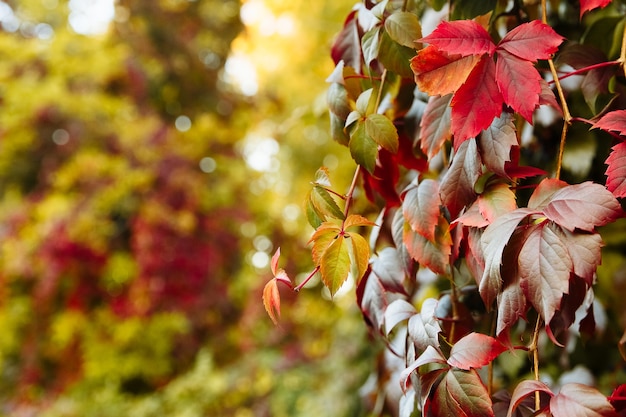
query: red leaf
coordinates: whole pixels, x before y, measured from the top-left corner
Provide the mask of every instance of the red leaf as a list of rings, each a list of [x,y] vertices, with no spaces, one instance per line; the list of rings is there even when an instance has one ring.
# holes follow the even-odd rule
[[[551,27],[538,20],[533,21],[519,25],[514,29],[507,33],[500,43],[497,45],[498,50],[504,50],[524,60],[535,62],[539,59],[549,59],[553,53],[557,51],[564,38],[556,33]]]
[[[520,286],[519,276],[517,274],[516,279],[510,281],[497,296],[497,302],[498,310],[496,331],[496,335],[500,337],[504,331],[505,331],[515,324],[520,317],[525,317],[528,306],[527,301]]]
[[[440,191],[442,203],[447,207],[452,218],[456,217],[462,208],[472,203],[476,197],[474,186],[481,173],[481,163],[477,148],[476,141],[472,139],[461,144],[454,156],[450,167],[442,179],[440,187]]]
[[[573,262],[573,270],[576,275],[582,278],[587,282],[588,286],[592,286],[595,273],[602,260],[601,255],[601,250],[603,243],[601,236],[597,233],[573,233],[565,229],[559,228],[558,230],[562,235],[561,239],[565,242]]]
[[[404,193],[404,200],[402,204],[402,209],[405,220],[410,224],[412,230],[431,241],[435,241],[435,229],[437,225],[440,214],[440,209],[441,201],[439,197],[439,186],[436,180],[429,179],[425,179],[416,186],[412,186]]]
[[[506,349],[502,344],[492,337],[479,333],[470,333],[462,338],[453,345],[448,360],[448,364],[454,367],[466,370],[473,368],[479,368],[488,364]]]
[[[518,384],[513,393],[511,399],[508,412],[506,417],[511,417],[513,412],[523,401],[527,397],[534,394],[537,391],[547,394],[551,397],[555,396],[554,395],[548,386],[544,383],[540,381],[532,380],[523,380]]]
[[[332,46],[331,53],[332,58],[336,66],[342,59],[346,66],[354,68],[357,73],[361,73],[362,51],[358,26],[358,10],[353,10],[347,17],[342,30]]]
[[[494,118],[499,116],[502,111],[503,98],[495,81],[496,65],[492,58],[487,57],[482,59],[474,68],[465,82],[454,95],[451,102],[452,110],[451,116],[452,120],[451,126],[454,137],[454,146],[457,150],[461,143],[470,138],[475,137],[481,130],[485,129],[490,125]]]
[[[418,41],[436,46],[437,48],[450,54],[459,54],[463,56],[488,54],[492,55],[496,47],[487,31],[481,25],[474,21],[470,20],[459,20],[451,22],[442,21],[432,33]]]
[[[505,168],[506,163],[511,160],[511,149],[518,145],[514,123],[512,114],[506,113],[502,113],[500,117],[494,119],[489,127],[482,132],[479,137],[478,142],[481,158],[483,162],[489,170],[503,177],[509,178]]]
[[[437,274],[445,274],[449,272],[449,258],[451,253],[452,241],[449,231],[449,226],[444,218],[440,216],[435,239],[431,241],[425,237],[413,231],[408,223],[405,223],[403,234],[403,242],[412,258],[420,264],[430,269]]]
[[[445,141],[451,138],[450,124],[451,122],[451,112],[450,103],[452,95],[446,95],[444,96],[434,96],[430,97],[425,109],[422,119],[420,123],[421,128],[420,135],[420,147],[423,153],[431,159],[437,155]]]
[[[446,375],[435,389],[431,402],[432,411],[432,415],[439,416],[480,417],[490,417],[494,416],[491,399],[486,388],[475,370],[466,371],[457,369],[451,369]]]
[[[548,222],[543,222],[533,228],[521,249],[519,255],[519,272],[521,279],[520,285],[529,301],[540,314],[546,323],[550,322],[555,312],[559,307],[564,293],[568,292],[570,275],[573,271],[573,263],[566,246]]]
[[[507,184],[499,183],[492,186],[477,198],[477,200],[480,213],[484,219],[491,223],[499,216],[510,212],[517,208],[515,195]]]
[[[565,182],[557,179],[546,178],[539,183],[532,194],[528,202],[528,207],[533,209],[540,210],[544,208],[550,201],[555,192],[562,189],[569,185]]]
[[[617,415],[615,410],[605,396],[596,389],[587,385],[576,383],[564,384],[559,393],[553,396],[550,401],[550,411],[554,417],[616,417]]]
[[[579,184],[567,186],[555,192],[543,212],[551,220],[572,232],[575,228],[588,231],[593,231],[595,227],[603,226],[616,220],[622,215],[622,210],[618,201],[607,189],[600,185],[592,182],[587,182]]]
[[[607,6],[607,5],[611,3],[611,0],[581,0],[580,3],[580,17],[582,18],[583,14],[588,11],[592,10],[599,7],[599,8],[603,8]]]
[[[626,110],[617,110],[608,113],[605,115],[593,125],[593,128],[598,128],[602,129],[606,131],[611,131],[616,132],[622,135],[626,136]]]
[[[541,77],[530,61],[519,58],[503,50],[498,52],[498,57],[496,65],[496,81],[505,103],[516,111],[530,123],[532,123],[532,116],[534,111],[539,105],[539,96],[542,90],[540,82]]]
[[[449,94],[455,92],[465,81],[480,58],[479,56],[472,55],[465,57],[458,55],[450,55],[431,45],[418,52],[416,56],[411,59],[410,65],[415,75],[415,81],[421,91],[425,92],[432,96]]]
[[[606,171],[607,178],[606,185],[609,191],[611,191],[615,197],[619,197],[621,198],[626,197],[626,142],[621,142],[613,147],[611,152],[605,163],[609,166]]]
[[[266,311],[273,322],[276,326],[278,323],[278,319],[280,316],[280,296],[277,285],[277,280],[272,278],[265,286],[263,292],[263,303]]]
[[[621,384],[616,388],[608,398],[612,406],[615,408],[617,412],[622,413],[626,410],[626,384]]]

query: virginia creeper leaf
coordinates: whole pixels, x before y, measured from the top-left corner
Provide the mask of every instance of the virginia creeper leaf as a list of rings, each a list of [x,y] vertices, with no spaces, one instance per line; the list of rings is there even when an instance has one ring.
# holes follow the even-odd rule
[[[606,397],[596,389],[587,385],[576,383],[570,383],[564,385],[559,392],[550,399],[550,411],[554,417],[617,417],[617,413]]]
[[[446,375],[435,389],[431,404],[433,415],[440,416],[481,417],[493,417],[492,401],[487,390],[476,371],[473,369],[468,371],[457,369],[451,369]]]
[[[443,217],[439,217],[439,222],[436,230],[435,239],[431,241],[420,234],[413,231],[408,223],[405,223],[403,235],[403,241],[409,253],[414,260],[438,274],[445,274],[449,272],[449,259],[452,248],[452,240],[447,222]]]
[[[340,234],[340,228],[334,224],[329,222],[325,222],[316,230],[309,241],[309,243],[313,243],[312,250],[312,257],[313,261],[316,265],[320,265],[324,253],[334,240]],[[323,227],[328,226],[330,227]]]
[[[398,132],[390,119],[381,114],[370,114],[365,120],[365,133],[369,136],[380,146],[392,153],[396,153],[399,145],[398,136]]]
[[[611,191],[615,197],[619,197],[621,198],[626,197],[626,142],[621,142],[613,147],[611,152],[606,161],[608,167],[606,171],[607,178],[606,185],[609,191]]]
[[[540,59],[549,59],[553,53],[557,51],[564,38],[556,33],[551,27],[538,20],[533,21],[519,25],[505,35],[498,45],[498,50],[502,49],[524,60],[535,62]]]
[[[508,412],[506,417],[511,417],[516,408],[520,405],[525,398],[533,394],[537,391],[541,392],[553,397],[554,395],[548,386],[544,383],[540,381],[532,380],[523,380],[518,384],[513,393],[511,399]]]
[[[488,364],[507,349],[502,344],[495,339],[487,335],[479,333],[470,333],[459,340],[453,345],[447,362],[451,366],[468,371],[472,368],[479,368]]]
[[[418,18],[415,14],[403,11],[399,11],[390,15],[385,21],[384,26],[386,31],[393,40],[401,45],[411,48],[415,48],[415,43],[421,36],[421,29]]]
[[[366,239],[357,233],[346,233],[345,237],[350,239],[347,241],[349,252],[351,271],[353,276],[358,286],[358,284],[366,272],[368,267],[370,254],[369,245]]]
[[[385,325],[385,334],[387,335],[401,322],[407,320],[412,316],[417,314],[414,306],[410,303],[403,299],[397,299],[390,304],[387,308],[384,315]]]
[[[363,55],[366,65],[369,66],[378,56],[380,48],[380,27],[374,27],[364,34],[362,40],[362,45]]]
[[[410,317],[407,326],[408,334],[408,338],[415,346],[418,350],[423,351],[429,346],[439,347],[439,341],[438,336],[442,329],[436,316],[435,311],[438,303],[438,299],[430,298],[423,302],[419,313]]]
[[[342,119],[346,119],[351,110],[350,108],[348,96],[346,88],[342,84],[334,82],[335,83],[331,83],[327,91],[327,101],[329,108],[330,112],[335,114],[338,118]]]
[[[478,138],[478,142],[481,158],[483,162],[489,170],[503,177],[508,178],[505,168],[506,163],[511,160],[511,149],[518,145],[513,116],[508,113],[503,113],[493,120],[489,127],[482,132]]]
[[[601,236],[597,233],[584,233],[578,232],[574,233],[562,228],[558,228],[558,231],[564,235],[560,238],[565,242],[573,262],[573,272],[578,276],[584,279],[590,287],[593,283],[594,275],[601,262],[601,250],[603,243]]]
[[[497,297],[497,307],[498,311],[496,329],[496,334],[499,338],[502,334],[502,333],[513,326],[521,317],[525,317],[528,305],[520,284],[519,276],[516,274],[514,279],[507,283]]]
[[[377,152],[378,152],[378,147],[375,141],[366,133],[365,124],[359,120],[351,132],[349,146],[352,157],[357,163],[365,168],[368,172],[373,173],[375,168]]]
[[[490,308],[499,293],[502,286],[501,266],[502,262],[502,256],[505,248],[518,225],[524,218],[535,212],[531,209],[521,208],[500,216],[486,228],[481,238],[485,262],[485,269],[479,283],[479,291],[486,306]]]
[[[333,296],[346,280],[350,271],[350,258],[345,236],[340,234],[331,243],[322,255],[320,262],[320,268],[321,278],[323,282]]]
[[[555,192],[543,211],[548,218],[563,227],[571,231],[576,228],[588,231],[593,231],[595,227],[603,226],[614,221],[622,215],[621,206],[614,196],[605,187],[590,181],[565,187]]]
[[[325,188],[315,185],[310,194],[311,201],[316,211],[322,219],[333,218],[342,219],[344,218],[344,214],[330,194]]]
[[[490,187],[478,197],[477,202],[480,213],[484,219],[491,223],[499,216],[515,210],[517,206],[514,192],[509,187],[507,184],[499,183]]]
[[[331,187],[330,175],[327,167],[321,167],[316,171],[314,183],[317,185],[328,187]]]
[[[411,47],[407,47],[400,44],[393,40],[387,32],[383,30],[381,37],[379,54],[378,58],[381,64],[387,69],[403,77],[411,77],[413,73],[410,66],[410,61],[415,55],[415,50]]]
[[[460,145],[453,158],[451,165],[441,181],[440,188],[441,199],[453,218],[460,212],[462,208],[472,203],[476,197],[474,186],[481,173],[481,163],[475,139],[470,139]]]
[[[266,283],[263,292],[263,303],[266,311],[273,323],[277,326],[280,315],[280,294],[277,285],[277,279],[273,279]]]
[[[356,102],[356,110],[360,116],[364,117],[368,115],[372,114],[376,112],[376,97],[373,93],[373,88],[369,88],[361,93],[358,98]]]
[[[496,82],[506,104],[508,105],[531,124],[534,110],[539,106],[539,96],[542,91],[540,82],[541,77],[530,61],[519,58],[503,50],[498,52],[498,59],[496,65]]]
[[[611,3],[611,0],[581,0],[580,3],[580,18],[582,18],[583,14],[588,11],[592,10],[596,8],[603,8],[607,6],[607,5]]]
[[[432,96],[441,95],[446,95],[455,92],[464,83],[474,67],[481,58],[476,55],[471,55],[464,57],[460,55],[451,55],[441,51],[434,46],[431,45],[419,51],[415,57],[411,59],[410,63],[412,71],[415,75],[415,81],[420,90]]]
[[[446,364],[446,359],[439,350],[432,346],[428,346],[420,356],[407,368],[401,373],[400,378],[401,385],[402,389],[406,392],[410,375],[421,366],[432,363]]]
[[[454,146],[457,150],[461,143],[470,138],[474,137],[489,126],[495,117],[499,116],[502,111],[503,98],[495,81],[496,65],[492,58],[485,57],[476,64],[466,81],[457,91],[452,98],[451,126],[454,139]]]
[[[451,111],[450,102],[453,95],[449,94],[442,96],[431,96],[425,109],[420,124],[421,128],[419,137],[421,151],[431,159],[437,155],[445,142],[451,138]]]
[[[540,314],[546,323],[550,323],[555,312],[560,306],[563,295],[568,292],[570,275],[573,271],[573,263],[565,244],[546,220],[533,228],[523,245],[519,254],[519,271],[521,279],[520,285],[529,301]]]
[[[626,136],[626,110],[616,110],[606,114],[596,122],[593,126],[593,128],[599,128],[606,131],[610,131],[619,133],[621,135]]]
[[[346,230],[352,227],[367,226],[376,226],[376,223],[370,221],[366,218],[362,216],[353,214],[350,214],[346,219],[343,226],[345,230]]]
[[[276,251],[271,260],[270,267],[272,273],[276,279],[276,280],[285,282],[287,285],[291,285],[291,280],[288,276],[284,269],[278,267],[278,263],[280,256],[280,246]]]
[[[331,49],[331,55],[336,66],[342,59],[344,61],[345,65],[354,68],[359,74],[361,71],[361,67],[362,57],[360,39],[357,15],[358,17],[358,10],[353,10],[346,18],[343,29],[337,37]]]
[[[492,55],[496,47],[487,31],[479,24],[472,20],[457,20],[452,22],[442,21],[431,34],[419,40],[421,42],[428,43],[449,54],[458,54],[463,56],[488,54]]]
[[[435,229],[438,223],[438,219],[440,215],[440,209],[441,201],[439,197],[439,186],[436,180],[429,179],[425,179],[416,186],[412,186],[405,192],[402,207],[403,214],[405,219],[410,225],[413,230],[431,241],[435,241]]]
[[[544,208],[550,201],[555,193],[560,190],[564,188],[568,185],[566,182],[556,179],[546,178],[541,181],[532,194],[528,202],[528,207],[533,209],[540,210]]]

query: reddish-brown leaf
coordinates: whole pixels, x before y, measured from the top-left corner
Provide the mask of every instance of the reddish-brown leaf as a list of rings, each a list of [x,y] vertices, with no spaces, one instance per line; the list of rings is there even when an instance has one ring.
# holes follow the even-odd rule
[[[616,132],[622,135],[626,136],[626,110],[617,110],[608,113],[605,115],[593,125],[593,128],[599,128],[603,130],[608,131]]]
[[[606,185],[609,191],[611,191],[615,197],[619,197],[621,198],[626,197],[626,142],[621,142],[613,147],[611,152],[606,161],[608,167],[606,171],[607,178]]]
[[[449,231],[449,226],[443,217],[439,217],[439,223],[436,230],[435,239],[431,241],[422,235],[413,231],[408,223],[405,223],[403,234],[403,242],[412,258],[420,264],[430,269],[437,274],[444,274],[449,273],[449,259],[452,248],[452,240]]]
[[[519,254],[519,271],[521,279],[521,286],[527,299],[540,314],[546,323],[550,322],[555,312],[560,306],[563,295],[568,291],[570,275],[573,271],[573,262],[565,244],[549,225],[546,221],[533,227],[522,247]]]
[[[554,417],[616,417],[617,413],[606,397],[596,389],[587,385],[576,383],[564,384],[559,393],[553,396],[550,401],[550,411]]]
[[[420,124],[421,128],[420,135],[420,147],[423,153],[430,159],[434,158],[439,152],[445,141],[451,139],[451,132],[450,128],[451,120],[451,111],[450,102],[453,95],[449,94],[444,96],[431,96],[425,109]]]
[[[489,170],[503,177],[508,178],[508,174],[505,170],[506,163],[511,161],[511,148],[518,146],[518,144],[513,117],[510,113],[502,113],[500,117],[495,118],[487,129],[482,132],[479,137],[478,142],[481,158],[483,162]]]
[[[337,37],[332,47],[331,52],[332,58],[336,66],[342,59],[346,66],[354,68],[357,73],[361,73],[362,51],[359,33],[358,22],[358,10],[353,10],[346,18],[343,29]]]
[[[539,184],[535,189],[528,202],[528,207],[533,209],[540,210],[544,208],[550,201],[555,193],[560,190],[564,188],[568,185],[566,182],[556,179],[545,178],[547,179],[542,180]]]
[[[467,371],[457,369],[450,369],[435,389],[431,404],[432,410],[432,415],[439,416],[480,417],[493,417],[492,401],[487,390],[480,377],[474,369]]]
[[[454,95],[451,102],[452,109],[451,116],[452,120],[451,125],[454,141],[454,146],[457,150],[461,143],[470,138],[474,137],[489,126],[493,120],[501,114],[502,110],[503,98],[495,81],[496,63],[489,57],[484,57],[475,66],[465,82]]]
[[[588,182],[565,187],[555,192],[543,211],[548,218],[561,226],[571,231],[577,228],[583,230],[592,231],[597,227],[613,222],[623,214],[620,204],[608,190],[599,184]]]
[[[535,62],[540,59],[549,59],[551,55],[557,51],[564,38],[556,33],[551,27],[538,20],[534,20],[527,23],[521,24],[506,34],[497,47],[498,51],[502,49],[524,60]]]
[[[580,3],[580,17],[582,18],[583,14],[588,11],[592,10],[596,8],[603,8],[607,6],[607,5],[611,3],[611,0],[581,0]]]
[[[457,20],[452,22],[442,21],[431,34],[419,40],[419,42],[428,43],[435,46],[439,49],[450,54],[458,54],[463,56],[488,54],[492,55],[496,47],[487,31],[481,25],[474,21],[470,20]]]
[[[269,316],[276,326],[280,317],[280,294],[278,290],[277,283],[277,279],[271,279],[265,286],[263,292],[263,303],[266,311]]]
[[[558,232],[562,235],[561,239],[565,242],[573,262],[573,269],[575,274],[585,280],[590,287],[593,283],[594,276],[597,268],[601,262],[601,250],[603,243],[601,236],[597,233],[593,233],[571,232],[566,229],[558,228]]]
[[[474,186],[481,173],[481,163],[475,139],[471,139],[461,144],[453,157],[451,165],[441,181],[440,188],[441,199],[443,204],[447,207],[452,217],[456,217],[462,208],[472,203],[476,197]]]
[[[460,55],[450,55],[438,49],[435,46],[431,45],[418,52],[416,56],[411,59],[410,65],[415,75],[415,81],[420,90],[431,95],[446,95],[455,92],[465,81],[480,58],[479,56],[471,55],[464,57]]]
[[[498,51],[498,57],[496,65],[496,81],[505,103],[531,123],[534,110],[539,106],[539,96],[542,90],[540,82],[541,77],[530,61],[519,58],[504,50]]]
[[[495,339],[487,335],[479,333],[471,333],[458,340],[452,347],[448,360],[448,364],[459,369],[468,370],[472,368],[479,368],[488,364],[499,355],[507,349],[502,344]]]
[[[421,366],[432,363],[446,364],[446,360],[440,351],[432,346],[428,346],[420,356],[408,367],[401,373],[400,378],[401,386],[404,392],[409,386],[409,378],[411,374]]]
[[[412,230],[431,241],[435,241],[435,229],[438,223],[438,219],[440,215],[440,209],[441,201],[439,195],[439,185],[436,180],[429,179],[425,179],[416,186],[411,186],[404,194],[404,199],[402,205],[402,209],[405,220],[410,224]]]

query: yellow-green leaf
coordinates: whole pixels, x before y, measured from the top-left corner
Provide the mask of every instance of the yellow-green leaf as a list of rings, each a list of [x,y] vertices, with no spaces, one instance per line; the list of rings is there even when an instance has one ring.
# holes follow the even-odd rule
[[[348,216],[344,222],[344,227],[343,225],[344,230],[346,230],[351,227],[360,226],[376,226],[376,223],[372,222],[366,218],[362,216],[353,214],[349,215]]]
[[[345,217],[342,211],[328,191],[324,188],[318,185],[314,186],[310,196],[311,201],[316,211],[321,218],[325,220],[329,217],[343,220]]]
[[[364,167],[368,172],[373,173],[375,167],[378,150],[378,144],[366,133],[365,124],[360,120],[352,130],[350,136],[350,141],[349,146],[352,158],[360,165]]]
[[[391,38],[391,39],[404,46],[414,48],[416,44],[413,42],[422,37],[420,24],[416,15],[412,13],[399,11],[389,16],[385,21],[385,29]]]
[[[321,278],[323,282],[327,287],[333,296],[346,280],[350,271],[350,259],[348,247],[345,240],[345,236],[340,234],[330,245],[324,252],[321,258],[320,267]]]
[[[312,258],[315,265],[320,265],[322,261],[322,258],[325,252],[339,234],[340,230],[338,229],[331,229],[327,228],[325,229],[318,229],[314,234],[310,240],[313,244],[311,254],[312,252]]]
[[[366,239],[360,235],[355,233],[346,234],[347,238],[349,236],[351,242],[350,249],[351,272],[358,286],[358,284],[366,272],[368,267],[370,255],[370,250],[369,245]]]
[[[390,119],[383,115],[379,114],[370,114],[365,121],[365,131],[367,135],[371,137],[374,141],[385,149],[392,153],[396,153],[398,149],[399,139],[397,130]]]

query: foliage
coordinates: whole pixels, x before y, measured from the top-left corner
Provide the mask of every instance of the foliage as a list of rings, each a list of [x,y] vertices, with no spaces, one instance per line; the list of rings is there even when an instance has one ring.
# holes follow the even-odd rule
[[[373,394],[387,404],[374,415],[478,416],[548,415],[605,416],[622,415],[625,376],[618,352],[624,352],[624,308],[611,293],[622,288],[624,235],[622,198],[626,196],[624,169],[626,57],[625,5],[622,1],[540,2],[502,1],[478,2],[402,1],[359,2],[348,15],[330,53],[337,66],[327,81],[331,133],[357,164],[352,185],[344,195],[331,186],[329,172],[322,167],[306,200],[309,222],[316,229],[310,241],[314,270],[299,285],[282,272],[266,285],[265,307],[274,320],[280,312],[279,281],[298,291],[316,273],[334,295],[350,275],[357,284],[356,297],[366,324],[391,353],[380,362]],[[360,247],[366,237],[345,230],[356,224],[363,235],[369,227],[368,249]],[[373,226],[360,216],[375,218]],[[367,266],[362,257],[372,252]],[[273,269],[280,261],[276,251]]]

